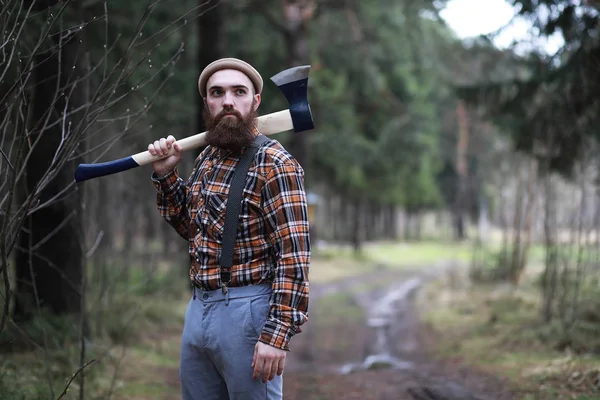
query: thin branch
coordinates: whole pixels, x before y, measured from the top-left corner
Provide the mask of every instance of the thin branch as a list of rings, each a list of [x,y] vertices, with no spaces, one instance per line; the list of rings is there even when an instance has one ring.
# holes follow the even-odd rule
[[[77,376],[80,373],[88,366],[97,360],[93,359],[78,369],[72,376],[65,387],[62,393],[57,399],[57,400],[61,400],[64,396],[66,396],[70,386],[73,381]]]
[[[86,258],[88,259],[91,258],[99,247],[105,232],[101,231],[98,234],[94,244],[93,245],[88,251],[86,254]]]
[[[0,154],[2,154],[2,155],[12,171],[14,172],[14,167],[10,161],[10,159],[8,157],[0,147]]]
[[[0,333],[2,332],[6,324],[9,314],[10,307],[11,291],[10,282],[8,274],[8,259],[6,249],[6,242],[4,236],[4,232],[2,232],[2,237],[0,237],[0,258],[2,263],[0,267],[2,271],[2,276],[4,283],[5,297],[3,306],[2,315],[0,319]]]
[[[35,252],[37,250],[56,235],[70,220],[72,217],[76,215],[76,211],[73,211],[63,219],[60,224],[59,224],[48,234],[34,245],[31,246],[30,249],[31,252]]]
[[[206,0],[206,2],[196,6],[191,9],[187,12],[164,27],[140,43],[136,44],[136,47],[144,45],[147,42],[153,39],[160,34],[165,31],[173,25],[182,20],[184,20],[184,25],[194,21],[206,13],[215,8],[220,4],[220,2],[198,14],[189,21],[184,18],[198,9],[203,7],[210,2]],[[166,37],[162,39],[163,41],[171,35],[177,32],[181,29],[181,26],[168,33]]]

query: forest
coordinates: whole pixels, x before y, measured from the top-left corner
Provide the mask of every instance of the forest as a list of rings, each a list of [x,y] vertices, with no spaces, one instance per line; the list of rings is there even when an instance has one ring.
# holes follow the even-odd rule
[[[600,99],[600,1],[591,0],[506,0],[517,18],[530,24],[532,41],[559,36],[562,44],[555,53],[523,40],[499,47],[493,39],[500,31],[461,39],[442,16],[453,0],[204,0],[123,2],[112,0],[2,0],[0,4],[0,400],[115,399],[179,399],[179,351],[186,304],[190,297],[188,244],[160,217],[149,165],[77,183],[73,177],[77,166],[120,159],[144,151],[153,140],[170,135],[180,139],[205,131],[197,79],[203,68],[216,59],[236,56],[258,69],[265,81],[259,113],[264,116],[290,107],[282,92],[269,78],[291,67],[309,65],[308,95],[315,128],[305,132],[286,131],[273,135],[303,166],[309,208],[311,248],[309,321],[288,355],[284,388],[285,399],[600,399]],[[201,148],[186,153],[179,168],[187,177]],[[467,8],[463,23],[471,23]]]

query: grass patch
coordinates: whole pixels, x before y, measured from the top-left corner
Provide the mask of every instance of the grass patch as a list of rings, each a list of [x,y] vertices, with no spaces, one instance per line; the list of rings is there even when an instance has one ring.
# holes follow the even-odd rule
[[[472,249],[471,245],[466,243],[435,242],[404,243],[390,243],[365,246],[365,255],[367,259],[377,262],[395,267],[417,267],[443,261],[469,261],[472,254]]]
[[[352,293],[344,292],[340,292],[324,296],[317,300],[318,304],[314,314],[315,314],[316,323],[319,325],[328,325],[333,321],[338,320],[349,323],[356,322],[363,322],[365,317],[364,311],[354,298]]]
[[[366,244],[360,253],[355,253],[351,247],[345,246],[316,249],[311,260],[310,275],[311,282],[320,283],[330,282],[349,277],[384,270],[397,270],[426,267],[436,263],[450,261],[468,262],[471,258],[472,252],[472,246],[467,243],[431,242],[420,242],[410,243],[390,242]]]
[[[303,328],[304,332],[293,339],[291,346],[295,356],[304,359],[308,359],[317,364],[322,360],[327,360],[323,363],[335,360],[341,363],[355,361],[363,355],[364,345],[368,340],[369,333],[365,328],[365,312],[352,293],[342,292],[321,296],[313,302],[309,311],[309,323]]]
[[[430,344],[436,357],[460,362],[509,379],[523,396],[519,398],[542,400],[547,399],[600,398],[600,355],[578,355],[569,350],[559,350],[561,339],[557,325],[544,325],[540,320],[539,294],[530,287],[515,289],[506,286],[478,285],[463,291],[453,291],[442,282],[436,282],[425,288],[419,299],[419,306],[424,312],[424,321],[433,329],[435,340]]]
[[[102,275],[102,280],[88,291],[89,325],[91,334],[87,343],[85,362],[96,359],[85,371],[85,399],[107,398],[109,392],[115,400],[180,399],[178,371],[180,342],[184,315],[190,293],[186,269],[176,270],[159,265],[152,272],[132,266],[126,279],[119,268],[108,268],[104,271],[91,269],[90,277]],[[22,400],[53,399],[49,392],[52,386],[56,399],[69,378],[79,367],[78,323],[59,320],[37,320],[23,331],[3,331],[0,343],[5,351],[0,356],[0,391],[2,400]],[[311,283],[328,282],[381,270],[400,270],[404,268],[427,267],[433,263],[450,259],[468,260],[468,246],[430,242],[410,244],[390,243],[366,244],[361,255],[355,256],[350,248],[315,251],[310,274]],[[302,352],[302,346],[314,353],[315,359],[326,361],[334,359],[344,362],[355,362],[363,359],[365,344],[372,342],[372,334],[364,326],[364,312],[351,294],[333,294],[313,301],[309,327],[291,343],[295,352]],[[80,388],[76,378],[66,399],[76,399]],[[28,344],[25,348],[14,348],[17,341]],[[43,350],[44,336],[48,345],[47,352]],[[22,340],[25,333],[29,339]]]
[[[96,308],[96,313],[90,313],[90,325],[95,333],[86,340],[85,361],[97,360],[85,369],[85,399],[105,399],[110,392],[113,399],[159,399],[180,398],[179,391],[165,384],[166,370],[176,370],[179,362],[179,343],[186,305],[183,292],[167,301],[159,295],[145,296],[134,294],[117,294],[100,310]],[[78,324],[66,323],[63,318],[42,315],[27,325],[17,328],[11,325],[1,334],[0,341],[3,351],[0,358],[0,391],[2,400],[45,400],[58,398],[71,376],[79,369],[80,345],[78,338]],[[79,380],[75,378],[65,399],[79,398]],[[99,332],[94,329],[97,321],[104,327]],[[175,397],[168,397],[167,393],[173,393]],[[102,319],[96,321],[99,313]]]

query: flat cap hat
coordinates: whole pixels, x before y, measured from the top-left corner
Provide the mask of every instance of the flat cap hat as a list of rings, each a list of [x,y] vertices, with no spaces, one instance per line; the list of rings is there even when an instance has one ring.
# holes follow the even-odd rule
[[[198,88],[201,95],[204,99],[206,97],[207,85],[207,80],[217,71],[225,69],[234,69],[246,74],[253,84],[256,93],[259,94],[262,92],[263,84],[263,79],[256,69],[246,62],[236,58],[223,58],[214,61],[205,67],[201,73],[198,80]]]

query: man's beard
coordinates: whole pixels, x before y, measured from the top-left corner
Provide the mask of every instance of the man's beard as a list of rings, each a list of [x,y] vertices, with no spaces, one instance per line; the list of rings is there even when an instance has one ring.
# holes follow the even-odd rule
[[[203,110],[203,116],[207,130],[206,137],[207,144],[223,149],[230,150],[236,153],[240,152],[242,148],[251,144],[255,137],[254,128],[258,113],[253,108],[244,118],[238,111],[232,110],[224,110],[215,116],[212,116],[206,104]],[[232,117],[224,117],[229,114],[235,115]]]

